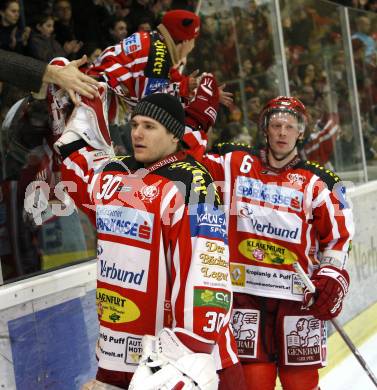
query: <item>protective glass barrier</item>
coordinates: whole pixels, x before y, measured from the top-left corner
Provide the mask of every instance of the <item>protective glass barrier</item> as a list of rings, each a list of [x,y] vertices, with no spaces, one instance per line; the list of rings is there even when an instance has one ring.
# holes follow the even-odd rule
[[[202,21],[201,33],[187,67],[189,72],[198,68],[201,72],[210,72],[215,74],[220,84],[226,83],[227,89],[234,93],[234,105],[228,110],[221,107],[212,141],[217,142],[235,141],[256,144],[259,138],[257,132],[257,120],[261,105],[270,98],[280,93],[282,74],[281,67],[276,65],[281,62],[278,48],[273,33],[275,24],[274,17],[273,1],[203,1],[200,10]]]
[[[358,129],[354,120],[353,99],[349,72],[351,59],[347,57],[347,42],[342,25],[341,11],[345,9],[333,3],[314,0],[306,1],[285,2],[281,1],[281,14],[290,89],[290,93],[299,97],[307,107],[309,115],[309,122],[308,129],[303,146],[303,151],[307,159],[316,161],[325,166],[336,171],[343,179],[358,182],[364,181],[363,168],[361,153],[362,147]]]
[[[72,208],[68,210],[62,202],[62,197],[57,197],[54,191],[55,185],[59,180],[59,166],[56,161],[56,156],[51,143],[46,105],[45,101],[36,100],[29,96],[15,104],[8,112],[1,129],[1,153],[0,198],[0,269],[2,273],[2,282],[8,282],[95,257],[96,240],[94,230],[85,214]],[[34,180],[40,184],[33,187]]]
[[[351,32],[352,44],[357,87],[360,107],[360,112],[362,129],[369,180],[377,179],[377,46],[376,42],[377,36],[377,13],[365,12],[349,8],[349,19]]]

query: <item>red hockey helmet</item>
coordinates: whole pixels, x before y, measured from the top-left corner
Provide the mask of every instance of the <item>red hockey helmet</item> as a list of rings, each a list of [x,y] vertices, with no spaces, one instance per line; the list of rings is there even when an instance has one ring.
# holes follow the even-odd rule
[[[297,118],[299,125],[299,129],[300,133],[303,133],[307,124],[307,116],[306,109],[304,105],[298,98],[285,96],[279,96],[272,99],[263,107],[259,116],[259,128],[264,132],[266,132],[268,126],[269,120],[272,114],[278,112],[287,112],[293,115]]]

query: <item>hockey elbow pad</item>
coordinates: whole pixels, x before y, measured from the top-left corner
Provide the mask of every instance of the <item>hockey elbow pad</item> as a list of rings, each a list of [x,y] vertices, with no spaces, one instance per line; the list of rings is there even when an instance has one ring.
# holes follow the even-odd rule
[[[77,107],[75,107],[64,129],[62,136],[54,143],[54,148],[59,152],[61,147],[75,141],[82,139],[89,145],[98,150],[102,150],[110,156],[114,156],[113,148],[110,135],[107,114],[107,87],[106,83],[102,83],[98,89],[99,95],[92,99],[89,99],[83,96],[80,96],[81,104]]]

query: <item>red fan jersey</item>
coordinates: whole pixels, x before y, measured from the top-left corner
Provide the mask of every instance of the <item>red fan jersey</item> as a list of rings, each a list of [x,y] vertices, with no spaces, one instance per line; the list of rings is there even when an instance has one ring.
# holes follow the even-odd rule
[[[118,157],[110,161],[102,152],[83,145],[85,141],[77,141],[61,148],[63,155],[62,176],[75,203],[83,209],[96,224],[98,240],[98,259],[97,305],[100,324],[100,334],[97,347],[99,367],[109,370],[132,372],[136,369],[141,351],[141,339],[144,334],[156,335],[162,327],[182,327],[190,330],[201,336],[219,342],[214,351],[219,370],[238,361],[233,337],[230,332],[228,325],[232,300],[225,218],[220,206],[218,194],[206,169],[182,151],[174,154],[146,169],[130,157]]]
[[[102,75],[110,87],[132,107],[143,97],[155,92],[164,92],[169,85],[169,71],[173,64],[167,46],[163,37],[160,33],[156,31],[150,32],[139,32],[135,33],[123,40],[119,44],[106,48],[95,62],[88,70],[88,75]]]
[[[297,260],[310,276],[316,263],[329,262],[343,267],[347,258],[350,242],[354,232],[353,220],[350,205],[346,197],[346,191],[338,176],[316,163],[307,162],[297,158],[280,170],[274,170],[268,167],[265,150],[253,152],[248,148],[229,144],[220,145],[218,154],[207,154],[203,156],[203,145],[205,145],[205,134],[189,131],[185,136],[185,142],[190,145],[197,159],[202,155],[202,160],[216,182],[222,189],[225,207],[228,207],[228,233],[233,291],[262,296],[301,301],[303,287],[291,264]]]
[[[339,133],[339,120],[337,115],[333,114],[329,114],[317,122],[315,126],[315,129],[306,140],[301,151],[307,160],[314,161],[323,165],[327,164],[330,160],[334,151],[334,146]]]

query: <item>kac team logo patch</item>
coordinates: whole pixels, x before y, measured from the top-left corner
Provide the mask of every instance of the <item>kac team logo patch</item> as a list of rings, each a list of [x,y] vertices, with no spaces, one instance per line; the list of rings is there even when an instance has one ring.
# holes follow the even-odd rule
[[[157,198],[160,192],[159,188],[157,186],[153,185],[147,185],[142,187],[139,193],[140,194],[140,198],[142,201],[152,203],[153,200]]]

